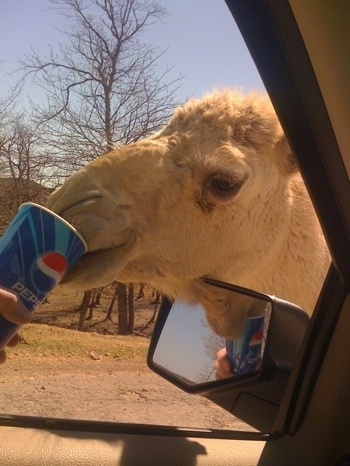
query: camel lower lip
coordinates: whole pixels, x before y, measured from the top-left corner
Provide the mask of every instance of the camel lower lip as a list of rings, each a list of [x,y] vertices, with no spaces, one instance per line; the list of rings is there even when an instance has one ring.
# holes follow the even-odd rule
[[[101,250],[90,252],[88,252],[82,256],[78,264],[71,270],[75,271],[78,267],[87,267],[85,266],[93,267],[94,263],[97,258],[98,258],[99,262],[103,256],[109,257],[114,249],[104,249],[106,250]],[[66,277],[70,278],[69,277],[71,273],[70,271],[67,276],[63,279],[61,283],[65,283]]]
[[[78,289],[85,290],[107,285],[117,279],[118,272],[122,269],[125,263],[125,255],[121,254],[119,260],[111,256],[117,256],[115,249],[106,249],[85,254],[71,271],[64,277],[60,283],[63,285],[67,284]],[[113,261],[113,278],[109,275],[108,271],[112,265]],[[104,268],[101,272],[99,264],[104,264]],[[103,272],[107,272],[106,279]]]
[[[128,240],[119,246],[112,248],[87,252],[64,278],[60,283],[64,285],[67,284],[78,289],[85,290],[107,285],[112,282],[118,279],[118,274],[130,260],[136,240],[136,236],[135,232],[131,232]]]

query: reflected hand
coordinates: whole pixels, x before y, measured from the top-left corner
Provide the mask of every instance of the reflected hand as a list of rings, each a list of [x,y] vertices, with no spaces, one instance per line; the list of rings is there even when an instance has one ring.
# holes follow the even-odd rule
[[[31,318],[31,314],[24,306],[17,295],[11,291],[5,288],[0,287],[0,312],[3,317],[7,320],[16,324],[22,325],[28,323]],[[20,338],[17,334],[9,341],[8,346],[11,347],[15,346],[20,342]],[[0,364],[5,362],[6,358],[6,354],[5,350],[0,350]]]
[[[232,371],[231,364],[228,358],[227,357],[226,348],[221,348],[217,353],[216,360],[214,365],[214,369],[216,373],[216,380],[232,377],[235,375]]]

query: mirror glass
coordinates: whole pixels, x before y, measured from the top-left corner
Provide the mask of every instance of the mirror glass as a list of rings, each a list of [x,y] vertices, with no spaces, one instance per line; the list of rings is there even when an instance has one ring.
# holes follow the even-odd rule
[[[214,333],[209,327],[206,321],[203,307],[199,304],[190,306],[180,301],[175,301],[165,325],[154,354],[153,362],[166,369],[189,384],[193,384],[209,382],[215,380],[214,364],[217,352],[225,346],[225,340]]]
[[[217,335],[209,326],[207,322],[204,306],[199,303],[190,305],[179,300],[174,301],[154,351],[153,362],[158,366],[165,369],[182,382],[189,385],[208,383],[216,380],[217,376],[214,366],[219,351],[226,347],[226,352],[233,351],[236,356],[236,361],[230,357],[231,367],[237,362],[237,369],[242,368],[242,361],[237,361],[238,358],[251,363],[244,371],[235,371],[235,377],[253,375],[259,370],[264,351],[268,325],[272,307],[272,303],[268,300],[260,299],[256,297],[244,296],[244,303],[251,312],[259,312],[260,316],[254,316],[247,319],[245,329],[241,338],[233,341],[225,339]],[[233,291],[224,290],[228,300],[242,302],[242,295]],[[257,322],[259,327],[255,327]]]

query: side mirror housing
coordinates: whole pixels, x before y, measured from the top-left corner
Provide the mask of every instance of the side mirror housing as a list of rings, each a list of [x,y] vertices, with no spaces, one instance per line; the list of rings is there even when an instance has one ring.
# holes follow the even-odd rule
[[[171,302],[164,298],[157,320],[148,355],[148,365],[155,372],[188,393],[195,393],[203,395],[260,431],[266,432],[271,430],[295,360],[309,322],[309,315],[298,306],[275,297],[211,279],[202,279],[206,286],[219,288],[230,294],[230,298],[247,301],[251,307],[263,306],[266,310],[263,341],[263,349],[259,366],[253,372],[234,376],[226,379],[216,380],[214,369],[217,351],[225,346],[226,342],[212,331],[206,321],[204,307],[199,303],[190,305],[177,300]]]

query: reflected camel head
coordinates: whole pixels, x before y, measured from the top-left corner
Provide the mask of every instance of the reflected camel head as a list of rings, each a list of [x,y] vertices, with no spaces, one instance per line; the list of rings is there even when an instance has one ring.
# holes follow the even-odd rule
[[[292,301],[311,312],[329,264],[328,254],[320,228],[290,149],[268,98],[254,94],[245,96],[240,91],[214,91],[200,100],[192,100],[177,110],[167,126],[154,136],[112,151],[90,163],[70,177],[65,184],[48,199],[48,207],[61,215],[76,227],[88,243],[88,252],[66,278],[64,284],[82,290],[104,285],[116,280],[124,282],[148,282],[170,297],[181,294],[191,300],[196,293],[195,281],[200,277],[206,276],[276,295]],[[231,320],[227,312],[225,319],[232,335],[238,317],[234,311]]]

